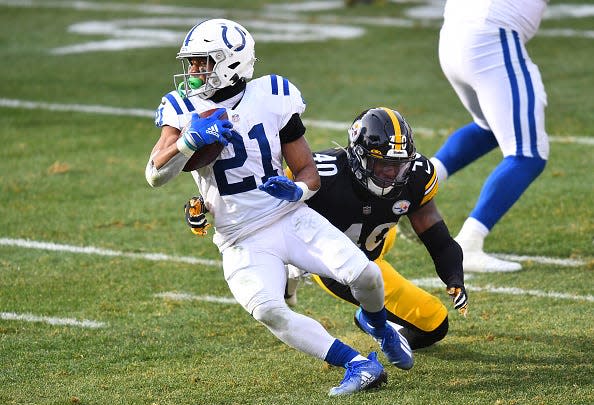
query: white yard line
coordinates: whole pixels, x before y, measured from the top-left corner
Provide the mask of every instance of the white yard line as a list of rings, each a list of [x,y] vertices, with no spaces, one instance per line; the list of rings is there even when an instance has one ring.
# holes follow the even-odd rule
[[[579,259],[565,259],[549,257],[539,256],[531,256],[508,254],[493,254],[497,257],[505,260],[526,262],[533,261],[542,264],[553,265],[557,265],[565,267],[577,267],[586,265],[586,261]]]
[[[466,289],[471,292],[482,292],[522,296],[528,296],[566,300],[594,302],[594,296],[590,295],[578,295],[551,291],[529,290],[513,287],[498,287],[490,285],[481,286],[466,283]],[[173,301],[195,301],[226,304],[237,304],[236,300],[231,297],[219,297],[207,295],[196,295],[189,293],[171,292],[155,293],[155,297]],[[420,279],[412,279],[411,282],[420,287],[429,288],[441,288],[445,286],[439,278],[422,278]]]
[[[39,316],[27,313],[21,314],[10,312],[0,312],[0,319],[7,320],[31,322],[40,322],[60,326],[71,326],[95,329],[104,327],[107,323],[90,320],[82,320],[82,321],[70,318],[62,318],[43,316]]]
[[[162,298],[167,300],[176,301],[197,301],[217,303],[226,304],[237,304],[237,302],[234,298],[230,297],[223,297],[207,295],[195,295],[190,293],[170,292],[165,292],[161,293],[155,294],[155,297]]]
[[[221,266],[221,261],[184,256],[175,256],[158,253],[134,253],[118,251],[90,246],[78,246],[46,242],[33,241],[24,239],[0,238],[0,246],[9,246],[22,248],[81,254],[91,254],[103,256],[119,256],[128,258],[155,261],[164,261],[213,266]],[[594,302],[594,296],[590,295],[583,296],[559,292],[535,290],[527,290],[515,287],[477,286],[468,283],[466,288],[472,291],[479,291],[500,294],[519,295],[568,300]],[[106,323],[89,320],[78,320],[70,318],[61,318],[9,312],[0,312],[0,319],[7,320],[31,322],[42,322],[54,325],[62,325],[86,328],[100,328],[106,326]],[[197,301],[224,304],[238,304],[233,297],[220,297],[208,295],[194,295],[190,293],[170,292],[163,292],[154,295],[160,298],[176,301]],[[585,260],[571,259],[551,258],[535,256],[498,255],[506,258],[523,261],[528,260],[545,264],[567,267],[573,267],[585,265]],[[439,278],[422,278],[410,280],[420,287],[442,288],[443,284]]]
[[[168,261],[211,266],[222,266],[222,262],[218,260],[205,259],[188,256],[174,256],[156,252],[150,253],[133,253],[100,248],[91,246],[80,246],[61,244],[50,242],[46,242],[34,241],[26,239],[0,238],[0,246],[12,246],[33,249],[55,251],[59,251],[83,254],[93,254],[105,256],[119,256],[134,259],[141,259],[153,261]],[[584,266],[588,260],[584,259],[572,259],[537,256],[516,255],[500,254],[494,253],[495,256],[511,260],[522,261],[530,261],[547,265],[554,265],[562,267],[575,267]]]
[[[0,107],[68,112],[78,112],[95,114],[153,118],[155,114],[155,110],[151,110],[136,108],[125,108],[97,105],[65,104],[41,102],[14,99],[0,98]],[[346,131],[350,123],[337,121],[304,119],[305,125],[314,128],[342,131]],[[594,138],[586,136],[555,136],[549,136],[550,142],[594,146]],[[428,137],[447,134],[446,129],[436,129],[417,127],[415,131],[419,135]]]
[[[216,260],[204,259],[185,256],[172,256],[160,253],[137,253],[125,252],[99,248],[90,246],[79,246],[60,244],[49,242],[41,242],[22,239],[0,238],[0,245],[11,246],[33,249],[65,252],[81,254],[92,254],[104,256],[118,256],[136,259],[142,259],[152,261],[164,261],[179,262],[191,264],[199,264],[209,266],[221,266],[221,262]]]
[[[533,290],[529,290],[513,287],[498,287],[490,285],[482,286],[478,286],[466,283],[466,289],[472,292],[478,291],[499,294],[530,296],[559,299],[581,301],[594,302],[594,295],[579,295],[549,291]],[[445,286],[439,278],[419,278],[409,280],[419,287],[432,288],[441,288]]]

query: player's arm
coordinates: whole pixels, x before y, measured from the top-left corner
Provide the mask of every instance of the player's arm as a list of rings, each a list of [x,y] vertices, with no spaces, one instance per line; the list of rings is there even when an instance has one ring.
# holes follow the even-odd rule
[[[180,133],[179,129],[165,124],[161,129],[161,133],[160,137],[153,148],[145,169],[145,178],[151,187],[158,187],[166,183],[179,174],[182,170],[189,158],[180,152],[176,144],[180,137]]]
[[[179,149],[177,148],[176,143],[180,136],[180,130],[171,126],[166,125],[161,128],[161,134],[151,153],[151,159],[156,169],[160,169],[162,167],[170,160],[179,153]]]
[[[311,150],[304,136],[284,145],[282,145],[282,152],[288,167],[291,171],[294,182],[302,182],[312,191],[316,191],[320,188],[321,182],[317,168],[313,159]]]
[[[415,211],[409,214],[408,217],[413,228],[433,259],[436,271],[441,280],[446,284],[446,291],[451,298],[455,307],[462,315],[466,315],[468,304],[468,300],[464,285],[464,277],[462,263],[462,251],[459,245],[451,236],[449,230],[440,214],[434,201],[430,201]]]
[[[160,138],[154,146],[145,171],[145,176],[149,184],[154,187],[164,184],[180,173],[190,157],[203,146],[217,142],[227,145],[232,125],[228,120],[218,119],[221,115],[225,113],[225,109],[221,108],[207,117],[202,118],[196,113],[192,114],[190,122],[183,132],[176,128],[169,125],[162,125]]]
[[[316,191],[320,188],[321,182],[317,168],[313,159],[311,150],[304,136],[305,129],[300,118],[299,114],[295,113],[281,130],[279,134],[281,141],[281,148],[282,154],[288,167],[294,176],[290,179],[285,176],[275,176],[270,178],[263,184],[258,188],[277,198],[292,201],[303,201],[314,195]]]

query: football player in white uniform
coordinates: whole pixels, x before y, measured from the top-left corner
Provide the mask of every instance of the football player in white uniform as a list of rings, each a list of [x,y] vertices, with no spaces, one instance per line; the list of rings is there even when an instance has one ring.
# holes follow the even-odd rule
[[[320,178],[304,135],[305,130],[300,117],[306,107],[298,89],[284,77],[269,75],[252,80],[255,58],[253,38],[245,28],[236,22],[224,19],[212,19],[199,23],[187,33],[177,57],[182,61],[184,73],[174,76],[175,90],[164,96],[156,114],[156,125],[161,128],[161,136],[153,148],[145,173],[148,183],[154,187],[164,184],[180,173],[190,157],[205,145],[217,142],[225,146],[219,156],[210,164],[192,172],[206,209],[213,214],[215,228],[214,241],[222,255],[224,276],[234,297],[255,319],[263,324],[279,339],[288,345],[331,364],[346,368],[344,379],[330,391],[330,395],[343,395],[382,385],[387,381],[386,373],[374,352],[365,357],[327,332],[319,322],[290,310],[284,299],[286,279],[285,264],[292,264],[309,272],[334,279],[348,286],[361,305],[364,321],[372,328],[383,352],[390,362],[399,368],[408,369],[413,365],[412,353],[405,339],[388,324],[383,299],[384,293],[381,271],[344,234],[304,203],[320,187]],[[294,182],[283,175],[283,160],[294,174]],[[220,108],[207,118],[201,118],[197,113]],[[219,119],[225,111],[228,119]]]
[[[546,0],[448,0],[445,5],[444,20],[439,39],[439,57],[442,69],[473,121],[452,134],[431,160],[436,168],[440,182],[498,146],[504,158],[485,181],[477,202],[456,238],[463,250],[464,271],[479,272],[516,271],[522,269],[519,263],[501,260],[485,253],[482,248],[485,237],[543,170],[549,155],[549,145],[545,125],[546,95],[539,70],[527,54],[525,43],[535,35],[546,7]]]

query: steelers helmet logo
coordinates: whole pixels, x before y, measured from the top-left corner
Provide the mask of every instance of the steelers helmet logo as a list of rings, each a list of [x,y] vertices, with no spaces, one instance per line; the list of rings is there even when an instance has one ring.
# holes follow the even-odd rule
[[[351,144],[355,143],[358,138],[359,138],[361,127],[361,122],[362,121],[358,120],[352,124],[348,131],[349,137],[349,141]]]

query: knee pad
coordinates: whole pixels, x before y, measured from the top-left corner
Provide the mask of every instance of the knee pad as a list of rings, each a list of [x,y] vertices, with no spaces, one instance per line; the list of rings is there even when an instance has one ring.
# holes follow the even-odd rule
[[[372,291],[380,289],[384,290],[383,289],[383,280],[381,272],[377,264],[373,262],[369,262],[368,266],[364,269],[358,277],[351,283],[350,287],[356,298],[356,291]]]
[[[286,329],[292,314],[292,312],[284,302],[276,301],[268,301],[259,305],[252,311],[252,315],[256,320],[272,330],[279,331]]]
[[[360,302],[364,309],[370,312],[376,312],[381,310],[384,306],[384,288],[383,279],[379,267],[373,262],[369,262],[368,266],[364,269],[358,277],[351,283],[350,287],[353,297]]]

